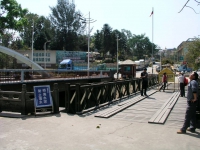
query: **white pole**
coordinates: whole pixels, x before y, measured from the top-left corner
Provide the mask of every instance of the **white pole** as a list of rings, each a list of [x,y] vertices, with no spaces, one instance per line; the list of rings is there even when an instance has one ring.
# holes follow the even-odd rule
[[[117,37],[117,80],[118,78],[118,35]]]
[[[152,13],[153,11],[152,18],[152,75],[153,73],[153,22],[154,12],[154,8],[152,8]]]
[[[52,42],[51,41],[47,41],[46,43],[45,41],[44,48],[45,52],[44,57],[44,67],[46,70],[46,45],[48,42]]]
[[[44,60],[44,67],[46,70],[46,43],[48,42],[45,42],[44,49],[45,49]]]
[[[33,60],[33,44],[34,32],[34,19],[33,21],[33,25],[32,28],[33,26],[32,33],[32,62]]]
[[[161,57],[162,53],[160,51],[160,72],[162,69]]]
[[[90,49],[90,13],[89,11],[89,16],[88,29],[88,78],[89,76],[89,60],[90,56],[89,58],[90,53],[89,55]]]

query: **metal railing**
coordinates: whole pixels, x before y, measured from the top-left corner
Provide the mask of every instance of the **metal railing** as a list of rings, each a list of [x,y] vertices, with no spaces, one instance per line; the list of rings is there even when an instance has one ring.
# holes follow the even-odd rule
[[[89,71],[89,75],[88,77],[87,71],[83,70],[76,71],[66,70],[60,70],[62,69],[56,70],[39,70],[21,69],[0,69],[0,83],[5,83],[20,82],[22,83],[26,81],[32,80],[36,80],[45,79],[45,80],[52,79],[59,79],[66,78],[70,79],[83,78],[98,78],[111,77],[113,72],[105,70],[103,71]]]

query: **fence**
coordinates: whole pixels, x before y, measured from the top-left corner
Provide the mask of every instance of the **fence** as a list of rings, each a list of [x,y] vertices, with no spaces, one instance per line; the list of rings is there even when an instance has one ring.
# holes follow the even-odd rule
[[[79,78],[98,78],[111,77],[113,78],[114,71],[113,70],[107,71],[108,70],[99,71],[95,71],[89,70],[91,71],[83,70],[74,71],[66,70],[61,70],[63,69],[55,70],[38,70],[20,69],[0,69],[0,83],[20,82],[23,83],[26,79],[26,81],[29,80],[48,79],[52,79],[65,78],[74,79]]]
[[[55,113],[59,113],[59,105],[60,107],[59,101],[64,101],[65,106],[64,106],[67,113],[82,113],[99,108],[105,105],[108,105],[114,102],[119,101],[125,98],[130,98],[128,97],[133,96],[141,89],[142,79],[133,79],[131,80],[125,80],[110,82],[97,83],[85,84],[76,84],[71,85],[68,83],[66,83],[65,92],[65,98],[59,100],[59,91],[57,82],[54,85],[53,91],[51,91],[53,100]],[[22,84],[22,92],[10,91],[0,91],[0,112],[2,111],[19,112],[23,115],[34,112],[34,93],[26,90],[27,88],[25,84]],[[157,76],[153,76],[149,78],[149,86],[151,87],[158,84]]]
[[[21,92],[13,91],[2,91],[0,88],[0,112],[4,111],[17,112],[21,113],[22,115],[26,115],[29,113],[34,113],[34,93],[32,92],[27,92],[25,83],[24,85],[23,83],[22,87],[22,91]],[[57,113],[59,112],[59,93],[58,86],[55,82],[54,86],[53,91],[51,91],[52,98],[53,100],[54,108],[54,112]]]

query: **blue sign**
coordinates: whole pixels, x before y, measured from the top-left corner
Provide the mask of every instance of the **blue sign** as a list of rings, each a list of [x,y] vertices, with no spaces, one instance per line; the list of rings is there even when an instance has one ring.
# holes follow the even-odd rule
[[[35,98],[34,99],[35,107],[37,108],[41,107],[45,107],[52,106],[53,102],[52,104],[52,99],[51,94],[50,87],[49,85],[46,85],[42,86],[34,86],[34,94]]]

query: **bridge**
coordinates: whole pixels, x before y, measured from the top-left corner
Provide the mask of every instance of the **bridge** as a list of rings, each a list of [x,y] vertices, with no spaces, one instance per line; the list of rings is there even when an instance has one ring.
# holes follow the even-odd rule
[[[44,70],[43,68],[36,63],[31,60],[25,56],[13,50],[6,47],[0,45],[0,52],[1,52],[8,55],[14,57],[12,58],[16,58],[16,59],[21,61],[22,62],[26,64],[33,69],[38,70]]]

